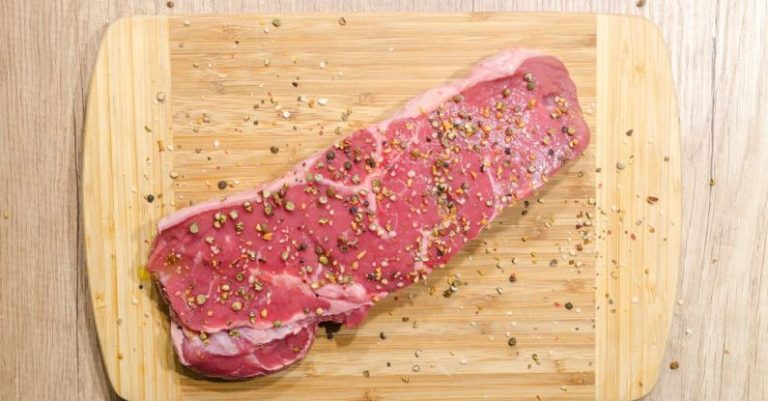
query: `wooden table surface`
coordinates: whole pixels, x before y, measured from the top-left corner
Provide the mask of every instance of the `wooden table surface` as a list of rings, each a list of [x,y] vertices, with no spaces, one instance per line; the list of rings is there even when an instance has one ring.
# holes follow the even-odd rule
[[[91,315],[83,257],[79,199],[83,119],[88,85],[101,35],[112,20],[131,14],[332,12],[342,15],[358,11],[557,11],[619,13],[646,16],[658,25],[671,50],[673,73],[678,88],[683,144],[684,188],[683,268],[665,365],[679,361],[679,369],[664,368],[660,381],[648,400],[768,400],[768,183],[768,28],[768,0],[648,0],[643,7],[636,7],[637,0],[546,0],[320,1],[232,0],[215,4],[202,0],[180,0],[170,9],[164,0],[109,1],[67,0],[48,2],[29,0],[1,0],[0,5],[0,400],[91,400],[114,399],[102,369]]]

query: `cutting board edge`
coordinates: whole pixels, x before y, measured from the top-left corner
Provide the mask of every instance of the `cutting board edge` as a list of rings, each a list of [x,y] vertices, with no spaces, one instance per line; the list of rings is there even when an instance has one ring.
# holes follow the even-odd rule
[[[95,155],[86,150],[90,147],[95,147],[96,136],[100,135],[101,127],[97,126],[101,120],[100,107],[104,103],[103,93],[99,92],[103,85],[103,77],[107,54],[109,50],[107,44],[115,35],[120,26],[128,24],[135,16],[121,18],[110,23],[101,38],[92,74],[90,78],[83,134],[83,184],[81,188],[81,197],[84,206],[97,201],[88,201],[97,194],[90,186],[91,182],[97,178],[90,177],[94,172]],[[106,355],[107,350],[110,346],[106,337],[105,314],[99,311],[102,298],[96,295],[100,293],[96,287],[99,280],[95,277],[102,277],[101,273],[96,271],[96,256],[89,251],[90,243],[89,234],[101,231],[94,228],[89,230],[89,226],[98,224],[97,217],[85,211],[83,215],[85,257],[84,262],[87,273],[88,290],[100,353],[101,360],[107,375],[109,385],[116,395],[124,399],[129,399],[131,395],[121,391],[120,386],[116,385],[116,367]]]
[[[682,172],[681,161],[681,141],[676,89],[672,78],[669,50],[658,27],[646,18],[634,16],[598,15],[598,98],[607,100],[598,105],[598,126],[619,136],[626,129],[634,129],[628,148],[618,140],[608,144],[603,141],[617,138],[610,135],[598,136],[598,158],[603,156],[602,167],[606,176],[620,187],[629,187],[631,193],[613,196],[607,194],[612,185],[605,185],[598,195],[628,205],[622,220],[630,223],[648,218],[654,206],[649,204],[647,196],[655,196],[669,214],[659,233],[665,233],[666,240],[646,241],[647,235],[640,234],[637,239],[645,245],[650,242],[650,250],[644,248],[645,256],[657,254],[656,266],[633,264],[629,266],[640,278],[640,290],[625,280],[622,288],[610,286],[610,274],[607,268],[602,270],[605,281],[598,280],[598,300],[603,290],[618,290],[624,294],[612,304],[619,313],[603,315],[604,328],[613,329],[607,322],[617,325],[621,333],[615,352],[597,352],[604,358],[619,357],[624,351],[632,354],[619,368],[623,379],[618,381],[621,387],[614,394],[635,400],[643,398],[651,392],[658,382],[672,321],[681,263]],[[640,164],[651,169],[643,174],[661,178],[662,184],[658,187],[630,172],[632,165],[620,171],[617,162],[626,163],[640,147],[646,157]],[[654,98],[652,103],[643,105],[646,111],[626,110],[623,96],[633,96],[638,93]],[[627,293],[643,298],[655,293],[658,302],[651,304],[652,308],[634,312],[634,298],[629,298]],[[624,244],[617,247],[624,256],[631,252],[625,238]],[[620,79],[609,83],[607,77],[617,72]],[[604,264],[610,255],[622,261],[606,247]],[[655,331],[643,323],[656,320]],[[636,341],[637,337],[642,337],[642,345],[638,351]],[[603,202],[603,206],[608,209],[616,204]],[[597,340],[598,348],[608,342]],[[641,199],[628,199],[642,193]],[[634,330],[633,324],[639,325],[639,330]],[[600,329],[597,336],[606,334]]]
[[[89,86],[83,137],[83,183],[80,194],[84,207],[82,220],[84,231],[85,263],[89,293],[101,358],[111,388],[120,398],[128,400],[145,399],[152,383],[145,384],[143,389],[136,386],[123,384],[119,365],[123,355],[111,324],[107,322],[106,288],[100,288],[107,281],[104,262],[115,257],[115,252],[109,256],[105,255],[101,247],[92,247],[93,240],[115,242],[116,230],[113,211],[96,211],[86,206],[100,203],[98,188],[108,182],[114,185],[108,176],[119,179],[111,170],[112,160],[100,159],[99,147],[113,146],[114,135],[125,131],[115,129],[115,125],[122,126],[129,125],[133,128],[149,131],[144,144],[155,147],[156,141],[170,135],[170,102],[161,102],[159,93],[163,93],[170,98],[170,55],[168,35],[168,17],[135,15],[120,18],[109,24],[101,39]],[[153,70],[154,80],[142,81],[134,94],[134,106],[142,104],[154,104],[154,109],[135,110],[129,117],[127,112],[113,120],[111,115],[113,88],[110,84],[131,73],[124,70],[115,73],[110,67],[110,53],[128,49],[132,53],[138,47],[143,50],[138,57],[129,57],[138,67],[136,74]],[[168,169],[161,167],[159,182],[172,195],[172,188],[168,181]],[[157,395],[172,401],[180,398],[177,384],[172,391]],[[149,115],[160,116],[142,127],[139,118]],[[135,58],[146,58],[153,62],[143,63]],[[156,42],[156,49],[144,45]],[[146,368],[142,365],[142,372],[146,374]],[[166,79],[162,79],[163,74],[167,75]],[[173,380],[168,374],[166,379]],[[110,353],[119,357],[110,357]]]

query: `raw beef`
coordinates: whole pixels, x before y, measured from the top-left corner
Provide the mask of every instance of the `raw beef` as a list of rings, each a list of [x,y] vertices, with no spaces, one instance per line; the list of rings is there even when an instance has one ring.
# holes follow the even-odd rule
[[[351,326],[361,323],[370,307],[390,293],[424,279],[434,268],[441,267],[505,208],[527,198],[567,162],[582,153],[589,141],[589,131],[577,102],[575,86],[559,59],[526,50],[507,50],[476,65],[467,77],[417,96],[392,118],[358,131],[304,161],[282,178],[228,198],[209,201],[180,211],[162,220],[148,264],[171,308],[173,342],[182,364],[205,375],[233,379],[272,373],[302,358],[311,346],[319,322],[333,321]]]

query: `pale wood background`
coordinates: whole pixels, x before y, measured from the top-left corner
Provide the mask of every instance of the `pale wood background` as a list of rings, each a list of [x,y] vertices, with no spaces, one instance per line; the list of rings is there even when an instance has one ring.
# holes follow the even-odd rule
[[[78,200],[81,170],[82,123],[88,83],[100,37],[109,22],[130,14],[229,12],[390,11],[572,11],[643,15],[658,24],[671,50],[673,73],[678,88],[683,140],[684,192],[684,258],[677,306],[665,363],[679,360],[679,370],[663,369],[659,385],[647,399],[651,400],[761,400],[768,394],[768,276],[768,262],[765,251],[768,244],[768,73],[768,0],[648,0],[644,8],[635,7],[636,0],[544,0],[324,1],[231,1],[177,0],[174,9],[167,8],[165,0],[110,1],[65,0],[50,2],[35,0],[1,0],[0,5],[0,400],[90,400],[113,399],[101,366],[86,291]]]

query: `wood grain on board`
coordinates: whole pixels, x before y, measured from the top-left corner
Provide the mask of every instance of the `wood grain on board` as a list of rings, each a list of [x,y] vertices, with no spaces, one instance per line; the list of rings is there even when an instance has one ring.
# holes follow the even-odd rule
[[[680,257],[681,223],[681,179],[679,122],[675,91],[671,76],[667,49],[655,26],[642,19],[598,16],[598,56],[597,60],[598,118],[597,160],[601,172],[598,176],[598,211],[604,218],[598,222],[600,259],[597,283],[598,365],[605,371],[620,375],[619,380],[603,380],[598,388],[599,399],[636,399],[645,395],[655,386],[665,349],[675,300]],[[636,102],[639,98],[654,100]]]
[[[171,113],[167,103],[172,101],[168,31],[165,18],[131,18],[112,24],[104,38],[92,79],[85,130],[83,196],[88,211],[84,217],[84,238],[95,322],[98,328],[104,363],[112,384],[120,396],[130,400],[144,400],[175,399],[178,377],[168,374],[176,362],[170,343],[170,332],[162,302],[141,267],[146,261],[157,219],[174,210],[165,199],[173,198],[173,187],[170,176],[172,156]]]
[[[269,16],[185,16],[169,19],[140,17],[118,21],[107,31],[94,74],[86,128],[84,189],[86,245],[91,292],[105,363],[116,392],[127,399],[239,397],[249,394],[272,399],[293,399],[310,389],[315,399],[358,399],[365,394],[393,399],[509,399],[512,383],[516,399],[595,399],[597,381],[602,400],[642,396],[654,383],[668,327],[676,277],[679,228],[670,224],[679,213],[679,162],[663,162],[663,155],[678,151],[673,89],[663,47],[655,29],[643,21],[585,15],[462,14],[458,15],[349,15],[342,26],[336,16],[283,15],[277,28]],[[332,341],[319,338],[306,360],[273,377],[229,384],[202,380],[179,367],[168,344],[166,308],[141,268],[158,218],[175,208],[240,190],[277,176],[311,153],[344,134],[387,117],[412,96],[432,86],[463,76],[476,61],[509,47],[532,47],[563,59],[576,83],[595,140],[584,156],[555,178],[528,208],[512,208],[444,270],[434,273],[427,285],[411,288],[379,304],[361,329],[343,331]],[[440,296],[453,274],[469,283],[450,299]],[[645,105],[653,120],[632,120],[632,102]],[[617,151],[629,157],[625,173],[613,174]],[[327,105],[309,106],[297,98],[327,99]],[[626,89],[637,92],[631,102],[616,101]],[[624,125],[637,123],[634,137],[624,137]],[[607,233],[629,224],[639,233]],[[223,193],[216,185],[222,179],[230,184]],[[516,347],[507,346],[507,336],[517,337]],[[552,27],[545,36],[538,33],[542,24]],[[595,286],[608,295],[596,301]],[[653,192],[660,200],[644,206]],[[508,278],[514,272],[519,282],[510,285]],[[595,71],[609,71],[598,81]],[[586,219],[595,224],[576,229]],[[346,122],[340,115],[352,111]],[[630,44],[640,50],[625,51]]]

